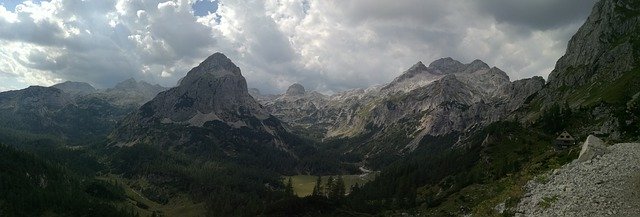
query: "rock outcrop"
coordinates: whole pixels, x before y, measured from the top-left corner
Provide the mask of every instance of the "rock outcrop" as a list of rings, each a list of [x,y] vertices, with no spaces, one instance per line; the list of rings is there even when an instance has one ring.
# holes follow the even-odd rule
[[[583,162],[605,154],[609,152],[608,148],[607,148],[602,140],[592,135],[589,135],[586,140],[583,144],[578,159],[579,162]]]

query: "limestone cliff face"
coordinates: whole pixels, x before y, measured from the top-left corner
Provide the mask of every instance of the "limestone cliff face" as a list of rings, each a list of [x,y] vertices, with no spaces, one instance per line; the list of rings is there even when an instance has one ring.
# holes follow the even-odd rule
[[[640,92],[640,36],[640,2],[631,0],[602,0],[596,3],[587,20],[570,40],[565,55],[558,60],[554,69],[549,76],[548,83],[531,101],[527,116],[523,119],[524,123],[534,121],[554,106],[568,107],[574,111],[579,111],[588,123],[583,123],[584,127],[579,133],[584,136],[594,131],[610,135],[607,139],[616,140],[628,135],[636,134],[632,129],[639,124],[640,117],[630,109],[625,109],[629,104],[633,104]]]
[[[602,0],[595,4],[592,12],[587,20],[569,42],[565,55],[558,60],[554,69],[549,76],[548,87],[543,92],[545,104],[551,104],[555,101],[569,101],[570,106],[575,107],[582,105],[589,104],[589,90],[594,88],[578,88],[586,85],[611,83],[621,78],[628,72],[637,67],[639,63],[640,41],[638,37],[640,33],[640,2],[631,0]]]

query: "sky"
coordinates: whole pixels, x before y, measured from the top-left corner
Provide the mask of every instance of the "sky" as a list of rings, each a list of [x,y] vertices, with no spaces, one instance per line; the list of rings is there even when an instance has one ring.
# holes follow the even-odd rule
[[[192,68],[215,52],[222,52],[240,67],[249,87],[259,88],[263,93],[280,93],[293,83],[302,83],[306,89],[329,93],[387,83],[420,60],[426,64],[443,57],[451,57],[465,63],[478,59],[502,69],[514,80],[536,76],[548,77],[558,58],[563,55],[569,39],[585,21],[596,0],[393,0],[126,0],[0,0],[0,91],[25,88],[31,85],[48,86],[68,80],[86,82],[98,88],[108,88],[125,79],[132,78],[171,87]]]

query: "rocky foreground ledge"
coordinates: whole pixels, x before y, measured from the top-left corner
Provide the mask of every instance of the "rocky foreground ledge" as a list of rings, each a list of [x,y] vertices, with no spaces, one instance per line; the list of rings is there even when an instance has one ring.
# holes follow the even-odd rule
[[[583,147],[579,158],[561,168],[539,176],[527,183],[526,188],[526,193],[517,207],[516,216],[640,216],[640,143],[622,143],[606,147],[601,140],[593,136],[589,136]]]

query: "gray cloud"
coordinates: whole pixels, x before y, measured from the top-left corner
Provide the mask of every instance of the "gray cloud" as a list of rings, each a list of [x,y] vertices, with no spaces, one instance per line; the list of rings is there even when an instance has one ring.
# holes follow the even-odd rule
[[[189,70],[213,52],[222,51],[240,66],[251,87],[256,87],[267,93],[282,92],[292,83],[299,82],[309,89],[330,92],[388,82],[417,61],[429,62],[447,55],[466,63],[478,58],[504,70],[514,79],[539,75],[546,76],[566,47],[566,43],[588,14],[595,0],[533,1],[489,0],[485,1],[465,0],[444,1],[434,0],[406,0],[398,1],[376,0],[276,0],[218,1],[217,12],[204,16],[194,16],[193,5],[197,0],[53,0],[48,2],[22,4],[13,12],[0,7],[0,69],[0,76],[7,84],[0,84],[0,90],[35,84],[46,85],[66,80],[84,81],[104,88],[130,77],[171,86]]]
[[[495,17],[497,21],[507,23],[518,26],[524,26],[524,28],[531,28],[539,30],[544,30],[562,27],[575,22],[583,22],[591,9],[597,0],[536,0],[532,1],[528,0],[485,0],[483,1],[473,1],[481,10],[490,14]]]

